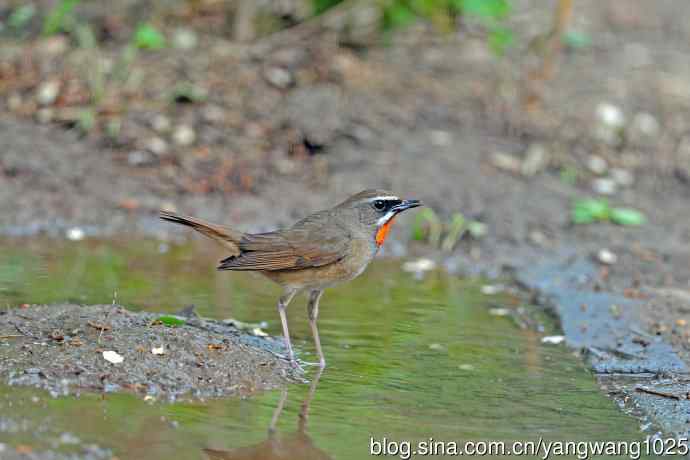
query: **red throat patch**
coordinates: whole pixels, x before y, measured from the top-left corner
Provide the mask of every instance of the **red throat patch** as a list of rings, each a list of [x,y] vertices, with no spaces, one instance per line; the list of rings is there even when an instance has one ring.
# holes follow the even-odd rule
[[[375,238],[376,244],[380,247],[384,242],[390,230],[392,224],[395,218],[393,217],[390,219],[378,229]]]

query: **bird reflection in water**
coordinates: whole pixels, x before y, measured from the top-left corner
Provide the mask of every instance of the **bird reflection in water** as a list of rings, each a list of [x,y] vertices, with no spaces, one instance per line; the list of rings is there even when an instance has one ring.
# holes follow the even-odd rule
[[[255,445],[227,450],[202,449],[210,460],[292,460],[296,459],[305,460],[328,460],[332,458],[327,453],[315,446],[312,440],[307,433],[307,427],[309,407],[314,396],[323,368],[320,368],[315,375],[310,386],[308,394],[302,404],[299,416],[297,432],[283,437],[276,432],[276,425],[289,395],[287,388],[283,390],[279,403],[274,412],[268,431],[268,438],[264,441]]]

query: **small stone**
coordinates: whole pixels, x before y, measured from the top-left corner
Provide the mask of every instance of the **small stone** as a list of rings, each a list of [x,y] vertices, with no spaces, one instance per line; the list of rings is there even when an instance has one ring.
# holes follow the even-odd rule
[[[71,433],[67,432],[60,434],[60,444],[67,445],[72,445],[79,444],[81,441],[78,437]]]
[[[506,308],[503,308],[497,307],[495,308],[490,308],[489,310],[489,314],[493,316],[499,316],[501,317],[510,315],[510,310]]]
[[[82,240],[85,236],[85,232],[79,227],[73,227],[69,229],[68,229],[66,233],[66,238],[71,241],[78,241]]]
[[[190,50],[196,48],[198,42],[198,38],[196,34],[193,30],[186,28],[179,28],[174,31],[172,38],[172,43],[173,47],[178,49],[185,50]]]
[[[161,114],[157,114],[153,119],[151,124],[153,129],[159,133],[163,133],[168,132],[171,128],[171,122],[169,118]]]
[[[264,77],[269,83],[277,88],[281,89],[285,89],[289,87],[293,84],[293,79],[292,74],[288,71],[280,67],[268,67],[264,72]]]
[[[210,105],[205,107],[202,111],[202,115],[205,121],[212,123],[222,123],[225,119],[225,111],[220,107],[216,105]]]
[[[168,146],[167,142],[163,139],[159,137],[154,137],[148,141],[147,146],[147,150],[156,155],[161,155],[165,154],[168,150]]]
[[[656,118],[649,113],[645,112],[640,112],[635,115],[632,122],[631,128],[635,130],[641,134],[641,135],[654,138],[658,136],[660,132],[660,125]]]
[[[452,135],[448,131],[440,130],[433,130],[430,134],[430,139],[432,144],[436,147],[446,147],[452,144]]]
[[[480,290],[483,295],[495,295],[499,293],[503,292],[504,288],[502,285],[483,285]]]
[[[436,268],[436,264],[433,260],[425,258],[421,258],[419,259],[405,262],[402,266],[403,271],[415,273],[430,271]]]
[[[444,351],[444,346],[438,343],[433,343],[429,345],[429,349],[435,351]]]
[[[520,168],[521,174],[527,177],[531,177],[545,169],[549,161],[549,152],[543,144],[533,143],[528,148],[525,154],[525,158],[522,163]]]
[[[612,265],[616,264],[618,260],[617,255],[610,250],[605,248],[602,248],[597,253],[597,260],[601,263],[607,265]]]
[[[618,146],[622,141],[622,132],[626,122],[624,114],[620,108],[610,103],[600,103],[596,109],[596,116],[597,122],[594,129],[594,136],[601,141],[611,146]]]
[[[149,165],[155,163],[155,157],[151,152],[139,150],[136,150],[129,153],[127,158],[128,164],[132,166],[139,167]]]
[[[505,153],[497,152],[491,155],[491,162],[496,168],[501,170],[506,171],[513,173],[520,173],[522,164],[519,159],[511,155]]]
[[[58,96],[60,91],[61,85],[60,81],[56,80],[50,80],[41,84],[38,89],[36,93],[36,98],[37,102],[41,105],[52,105],[56,100]]]
[[[608,169],[608,164],[606,160],[599,156],[595,155],[590,155],[587,160],[586,165],[589,170],[593,173],[597,175],[601,175],[605,174]]]
[[[24,370],[25,374],[32,375],[37,375],[41,373],[42,372],[41,369],[37,368],[28,368]]]
[[[18,93],[13,93],[8,96],[7,101],[7,108],[11,111],[16,111],[21,107],[23,102],[22,99],[21,95]]]
[[[474,371],[475,369],[475,367],[473,365],[469,364],[461,364],[457,367],[461,370],[466,371]]]
[[[123,362],[124,361],[124,357],[117,353],[117,352],[109,350],[110,351],[103,351],[102,354],[103,358],[107,361],[113,364],[118,364]]]
[[[151,349],[151,353],[154,355],[164,355],[166,352],[164,347],[162,346],[158,347],[154,347]]]
[[[613,168],[610,172],[611,178],[619,185],[623,187],[628,187],[632,186],[634,182],[634,178],[633,174],[629,171],[625,169],[619,168]]]
[[[622,128],[625,124],[625,116],[620,108],[610,103],[600,103],[596,109],[597,120],[601,123],[612,128]]]
[[[54,120],[55,114],[52,108],[40,108],[36,113],[36,119],[39,123],[44,124],[50,123]]]
[[[552,344],[556,345],[561,343],[565,341],[565,337],[561,335],[556,335],[554,336],[548,336],[542,337],[542,340],[541,340],[543,344]]]
[[[175,130],[172,136],[174,143],[181,146],[189,146],[193,144],[196,140],[196,136],[195,132],[191,126],[185,125],[179,125]]]
[[[596,178],[592,183],[592,188],[595,193],[603,195],[614,195],[617,191],[617,183],[613,179],[609,178]]]

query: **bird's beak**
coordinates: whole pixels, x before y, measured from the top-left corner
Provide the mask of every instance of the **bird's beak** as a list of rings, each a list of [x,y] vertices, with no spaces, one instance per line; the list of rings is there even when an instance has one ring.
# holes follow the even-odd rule
[[[413,208],[418,207],[424,205],[418,200],[404,200],[399,204],[393,207],[392,210],[393,211],[397,213]]]

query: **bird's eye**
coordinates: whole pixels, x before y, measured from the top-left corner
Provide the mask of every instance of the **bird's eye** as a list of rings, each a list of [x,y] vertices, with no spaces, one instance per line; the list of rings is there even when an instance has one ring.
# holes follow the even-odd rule
[[[383,200],[376,200],[373,202],[373,206],[376,210],[381,211],[385,210],[386,208],[386,202]]]

